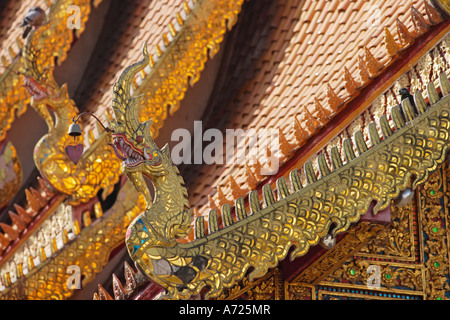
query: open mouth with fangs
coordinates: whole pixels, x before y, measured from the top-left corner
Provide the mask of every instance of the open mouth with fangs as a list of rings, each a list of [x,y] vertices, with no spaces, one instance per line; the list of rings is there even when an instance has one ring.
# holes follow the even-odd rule
[[[134,167],[144,162],[144,156],[140,152],[133,148],[131,144],[121,135],[116,135],[118,136],[114,136],[112,146],[115,152],[117,157],[123,161],[123,163],[129,167]]]
[[[29,94],[32,96],[35,101],[38,101],[48,97],[47,91],[38,84],[33,78],[29,77],[25,77],[24,80],[24,85]]]

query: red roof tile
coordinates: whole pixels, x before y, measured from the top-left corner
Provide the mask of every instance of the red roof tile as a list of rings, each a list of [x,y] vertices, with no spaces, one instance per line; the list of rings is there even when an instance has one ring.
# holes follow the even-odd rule
[[[358,66],[358,57],[365,54],[364,47],[368,47],[368,51],[382,66],[390,60],[384,47],[384,31],[382,27],[387,26],[393,35],[397,35],[396,19],[398,18],[412,33],[414,26],[411,17],[412,4],[420,13],[425,14],[424,1],[394,1],[390,0],[375,4],[367,1],[272,1],[273,15],[259,18],[263,23],[271,26],[268,33],[263,29],[253,28],[259,17],[253,17],[251,12],[258,12],[258,6],[267,5],[262,1],[245,3],[238,23],[231,32],[232,44],[227,47],[224,54],[228,56],[228,62],[223,64],[219,73],[222,79],[216,88],[208,107],[210,117],[204,119],[212,127],[222,129],[253,128],[257,130],[273,126],[282,130],[288,141],[293,142],[292,124],[296,115],[306,128],[312,124],[303,113],[307,108],[312,114],[316,114],[314,102],[316,98],[327,112],[331,111],[326,94],[329,85],[342,101],[350,98],[343,81],[345,66],[355,81],[361,82]],[[240,186],[246,186],[245,169],[244,165],[226,164],[222,166],[217,165],[199,166],[186,165],[182,170],[189,187],[190,201],[202,214],[209,210],[207,198],[216,187],[223,186],[225,194],[231,192],[228,186],[228,177],[232,175]],[[252,61],[246,64],[240,56],[246,57],[252,55]],[[250,44],[261,42],[260,50],[255,50]],[[395,40],[399,41],[398,36],[394,36]]]

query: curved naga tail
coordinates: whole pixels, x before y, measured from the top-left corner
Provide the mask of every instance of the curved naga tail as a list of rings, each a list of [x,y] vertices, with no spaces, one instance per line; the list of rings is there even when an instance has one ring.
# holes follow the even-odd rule
[[[321,176],[319,180],[311,163],[306,163],[304,167],[307,185],[303,188],[297,169],[290,172],[290,188],[283,177],[277,179],[277,199],[269,183],[263,187],[263,206],[256,190],[249,193],[247,203],[242,197],[236,200],[234,210],[228,205],[223,206],[220,214],[215,210],[209,212],[207,229],[204,216],[197,218],[194,223],[196,240],[186,243],[180,243],[175,239],[187,234],[191,220],[186,197],[187,193],[177,169],[170,160],[167,148],[158,149],[148,132],[142,132],[143,125],[135,121],[137,106],[130,94],[121,90],[128,87],[134,73],[146,63],[140,63],[138,68],[128,68],[120,79],[128,79],[115,88],[125,99],[115,99],[113,105],[117,115],[116,131],[113,135],[116,147],[124,156],[122,170],[131,179],[138,190],[147,193],[148,209],[131,223],[127,231],[126,244],[130,255],[145,275],[167,289],[167,298],[184,299],[199,293],[207,285],[210,289],[204,298],[218,297],[223,289],[235,285],[251,267],[250,279],[261,276],[285,257],[293,245],[291,259],[301,256],[328,234],[332,236],[345,231],[366,213],[372,201],[376,201],[373,214],[386,207],[410,184],[410,179],[414,176],[413,188],[425,181],[430,173],[445,160],[450,141],[449,97],[450,85],[445,75],[441,76],[441,90],[444,96],[440,101],[433,84],[429,85],[430,108],[426,105],[420,92],[416,93],[417,112],[406,99],[401,106],[406,119],[402,116],[398,107],[392,108],[392,116],[397,131],[392,131],[385,115],[379,119],[380,129],[384,136],[383,141],[378,135],[378,130],[374,122],[369,127],[369,133],[373,146],[369,149],[361,132],[355,135],[357,157],[349,139],[344,143],[344,151],[347,161],[345,165],[337,152],[330,153],[334,169],[330,170],[321,155],[317,160]],[[152,202],[144,177],[152,178],[155,188],[155,198]],[[330,231],[331,223],[336,226]],[[413,119],[414,126],[408,125]]]

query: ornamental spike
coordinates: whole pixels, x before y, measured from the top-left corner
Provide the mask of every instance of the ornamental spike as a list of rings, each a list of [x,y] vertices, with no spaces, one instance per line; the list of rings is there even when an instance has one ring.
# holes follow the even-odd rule
[[[221,186],[217,187],[217,199],[219,203],[219,206],[222,206],[223,204],[231,202],[226,198],[226,197],[223,192]]]
[[[249,189],[253,189],[258,185],[258,181],[255,176],[253,172],[251,170],[248,164],[245,164],[245,167],[246,181],[249,188]]]
[[[214,200],[211,195],[208,195],[209,208],[212,210],[216,209],[216,210],[218,209],[217,205],[216,205]]]
[[[2,228],[9,240],[13,241],[17,239],[19,235],[18,231],[16,230],[12,227],[11,226],[4,223],[0,223],[0,227]]]
[[[113,272],[112,277],[113,291],[115,300],[124,300],[126,299],[127,291],[123,286],[122,284],[116,275]]]
[[[365,64],[363,59],[360,55],[358,58],[358,66],[360,78],[360,80],[363,85],[365,84],[369,81],[370,77],[369,73],[367,70],[366,64]]]
[[[26,198],[29,205],[34,212],[33,215],[38,214],[36,213],[40,210],[41,206],[37,199],[36,198],[31,192],[29,189],[25,189]]]
[[[126,260],[124,263],[124,274],[126,282],[126,286],[128,290],[133,290],[137,287],[136,274]]]
[[[430,26],[421,13],[413,6],[411,6],[411,15],[414,26],[416,31],[419,35],[425,33],[430,27]]]
[[[98,296],[99,300],[114,300],[110,295],[104,288],[101,284],[98,284]]]
[[[426,14],[427,14],[429,21],[432,25],[435,25],[441,23],[443,20],[440,14],[429,4],[427,0],[424,1],[424,2]]]
[[[397,56],[398,52],[401,48],[399,44],[395,41],[391,33],[387,27],[385,27],[384,30],[384,41],[387,54],[391,59]]]
[[[26,225],[24,221],[15,213],[11,211],[8,212],[12,222],[16,227],[16,228],[19,233],[25,229]]]
[[[331,113],[326,109],[325,109],[317,98],[314,98],[314,103],[315,113],[314,111],[315,116],[320,120],[318,121],[323,121],[328,118],[330,117]]]
[[[17,204],[14,204],[15,209],[19,216],[23,219],[26,224],[30,223],[32,220],[32,216],[21,206]]]
[[[372,77],[376,76],[383,67],[383,66],[373,55],[367,47],[364,47],[364,58],[367,69],[367,70],[371,76]]]
[[[289,143],[281,129],[279,129],[279,135],[278,133],[279,139],[279,148],[282,154],[286,157],[290,155],[294,150],[293,149],[294,146]]]
[[[344,85],[348,94],[351,96],[355,94],[360,86],[360,85],[352,76],[347,68],[348,67],[344,67],[344,74],[343,78],[344,82]]]
[[[239,186],[231,174],[229,176],[229,183],[232,196],[236,199],[240,197],[244,194],[244,192]]]
[[[342,99],[339,97],[331,87],[330,84],[327,84],[327,89],[326,94],[328,103],[330,107],[333,111],[337,111],[339,108],[343,103]],[[332,113],[327,110],[326,112],[327,118],[331,117]]]
[[[296,140],[298,145],[303,144],[303,143],[306,139],[308,136],[307,132],[306,132],[298,120],[297,117],[294,116],[294,121],[293,126],[294,132],[294,136]]]
[[[397,26],[397,30],[400,41],[400,45],[401,45],[403,49],[410,45],[414,40],[413,36],[410,33],[407,27],[397,18],[396,20]]]

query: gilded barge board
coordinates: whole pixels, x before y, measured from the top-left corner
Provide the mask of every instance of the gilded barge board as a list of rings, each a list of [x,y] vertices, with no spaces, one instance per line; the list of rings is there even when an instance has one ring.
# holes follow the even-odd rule
[[[79,266],[82,278],[82,287],[92,281],[108,262],[113,249],[123,243],[124,235],[123,231],[128,225],[145,207],[145,202],[142,196],[133,187],[129,181],[122,188],[119,194],[118,199],[112,208],[96,221],[96,227],[84,228],[78,236],[65,244],[64,249],[49,257],[39,265],[10,285],[0,293],[0,300],[22,299],[29,300],[46,300],[55,299],[60,300],[69,298],[74,294],[74,289],[69,288],[67,284],[68,279],[71,274],[68,268],[73,265]]]

